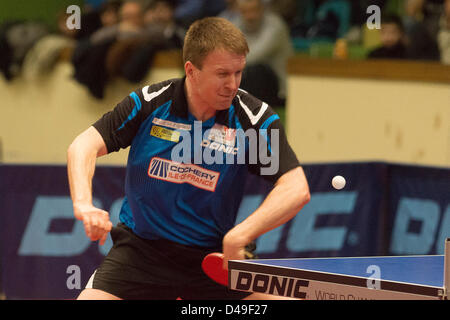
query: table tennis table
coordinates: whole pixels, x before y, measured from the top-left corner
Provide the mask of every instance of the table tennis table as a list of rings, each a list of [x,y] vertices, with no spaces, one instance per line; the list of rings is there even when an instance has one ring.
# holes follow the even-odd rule
[[[450,237],[445,241],[445,250],[444,255],[388,256],[368,257],[271,259],[229,260],[229,267],[228,285],[231,289],[250,292],[258,292],[309,300],[370,300],[374,299],[389,300],[435,299],[440,300],[448,299],[450,284]]]

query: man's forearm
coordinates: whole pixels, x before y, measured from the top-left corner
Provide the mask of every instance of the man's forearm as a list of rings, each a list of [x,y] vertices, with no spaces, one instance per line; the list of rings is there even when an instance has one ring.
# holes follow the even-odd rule
[[[69,185],[71,197],[74,205],[78,203],[83,203],[88,204],[92,203],[92,180],[95,170],[96,154],[87,154],[82,151],[82,147],[76,144],[72,144],[68,151],[68,158],[67,164]]]
[[[288,172],[285,176],[281,177],[279,181],[268,195],[259,208],[252,213],[249,217],[239,224],[234,227],[226,236],[224,240],[224,245],[237,246],[241,247],[252,241],[261,235],[285,223],[294,217],[310,199],[309,188],[302,168],[299,167]]]
[[[112,228],[112,224],[109,220],[109,213],[99,208],[94,207],[92,203],[92,181],[95,169],[96,159],[97,157],[107,153],[105,144],[102,138],[95,128],[90,127],[76,138],[68,150],[68,177],[75,218],[82,221],[85,229],[86,235],[93,241],[100,240],[101,246],[105,243],[107,235]]]
[[[99,140],[98,133],[91,127],[77,137],[69,147],[67,155],[67,161],[68,177],[71,197],[74,205],[81,204],[92,204],[92,181],[95,169],[96,162],[96,158],[107,151]]]

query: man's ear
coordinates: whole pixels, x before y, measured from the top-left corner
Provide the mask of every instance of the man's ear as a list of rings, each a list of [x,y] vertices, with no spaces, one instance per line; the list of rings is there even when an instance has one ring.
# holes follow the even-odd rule
[[[195,70],[195,66],[189,61],[187,61],[184,66],[185,70],[186,77],[190,78],[191,79],[193,78]]]

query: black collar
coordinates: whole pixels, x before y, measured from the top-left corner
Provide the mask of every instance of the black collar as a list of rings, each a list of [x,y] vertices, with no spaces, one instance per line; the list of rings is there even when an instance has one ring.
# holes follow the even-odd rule
[[[175,86],[173,94],[173,102],[170,109],[170,113],[178,117],[188,119],[188,107],[186,95],[184,87],[185,85],[185,77],[181,78],[183,79],[177,79],[174,83]]]
[[[175,86],[173,94],[173,101],[170,110],[171,114],[181,118],[188,119],[188,106],[185,88],[185,84],[186,76],[173,82]],[[216,117],[215,122],[222,124],[229,127],[229,114],[228,109],[224,110],[221,110],[216,113]],[[236,98],[232,100],[234,104]]]

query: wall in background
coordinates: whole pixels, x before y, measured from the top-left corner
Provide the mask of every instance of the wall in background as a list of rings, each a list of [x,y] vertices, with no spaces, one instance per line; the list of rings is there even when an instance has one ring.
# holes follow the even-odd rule
[[[450,67],[432,63],[369,61],[353,61],[307,60],[299,59],[288,78],[287,127],[289,141],[301,160],[305,163],[359,161],[374,160],[450,167]]]
[[[183,76],[183,70],[170,64],[160,63],[156,59],[147,76],[142,83],[134,84],[119,78],[110,81],[105,89],[105,97],[101,100],[96,99],[72,77],[74,68],[68,63],[59,63],[51,74],[36,80],[28,81],[20,77],[8,83],[0,76],[0,95],[2,99],[0,123],[0,136],[2,148],[3,163],[65,163],[67,148],[76,136],[87,128],[133,91],[144,86],[144,83],[154,83],[168,79]],[[122,150],[97,160],[101,164],[125,164],[128,150]]]
[[[65,11],[68,6],[73,5],[78,5],[82,9],[84,2],[83,0],[41,0],[37,1],[23,0],[2,0],[0,3],[0,23],[10,20],[29,20],[42,22],[49,26],[52,29],[56,29],[57,23],[57,16],[61,11]]]

